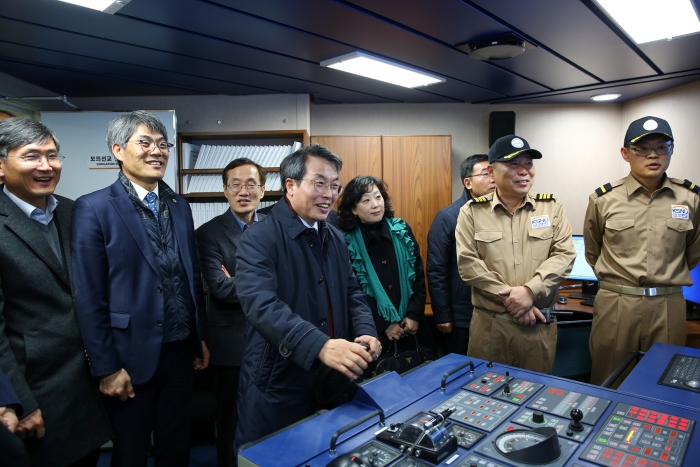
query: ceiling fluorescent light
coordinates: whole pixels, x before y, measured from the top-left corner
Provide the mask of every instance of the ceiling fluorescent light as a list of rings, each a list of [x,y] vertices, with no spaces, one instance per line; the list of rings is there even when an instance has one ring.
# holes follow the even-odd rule
[[[320,62],[320,65],[401,86],[411,88],[445,82],[445,78],[431,74],[361,52],[355,52]]]
[[[592,96],[591,99],[595,101],[606,101],[618,99],[622,95],[618,93],[608,93],[606,94],[601,94]]]
[[[700,21],[690,0],[595,0],[597,4],[601,6],[608,16],[614,20],[637,44],[645,43],[700,32]]]
[[[114,14],[131,1],[132,0],[62,0],[58,0],[60,1],[84,7],[104,12],[110,14]]]

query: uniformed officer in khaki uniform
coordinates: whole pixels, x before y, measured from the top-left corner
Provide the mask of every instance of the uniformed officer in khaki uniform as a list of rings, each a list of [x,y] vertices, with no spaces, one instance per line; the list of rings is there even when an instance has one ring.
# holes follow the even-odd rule
[[[586,260],[593,267],[600,282],[600,290],[596,296],[593,312],[594,316],[590,341],[590,350],[593,362],[591,380],[592,384],[600,384],[610,375],[632,350],[647,351],[655,341],[684,346],[686,339],[685,323],[686,307],[681,286],[693,284],[688,270],[694,268],[700,258],[700,229],[699,188],[689,181],[670,178],[666,174],[674,148],[674,140],[669,123],[657,117],[645,117],[631,123],[626,133],[621,153],[623,159],[630,164],[630,173],[627,177],[599,188],[590,196],[584,227]],[[613,386],[618,386],[626,373]]]
[[[558,296],[558,286],[570,273],[576,254],[571,238],[571,228],[562,204],[551,195],[530,193],[535,174],[533,160],[542,158],[541,153],[529,147],[527,141],[514,135],[499,138],[488,152],[496,184],[496,191],[482,197],[472,199],[461,208],[456,229],[457,259],[461,277],[472,289],[473,316],[470,328],[469,356],[547,373],[551,372],[555,356],[557,333],[556,325],[535,324],[546,320],[539,310],[544,307],[552,307]]]

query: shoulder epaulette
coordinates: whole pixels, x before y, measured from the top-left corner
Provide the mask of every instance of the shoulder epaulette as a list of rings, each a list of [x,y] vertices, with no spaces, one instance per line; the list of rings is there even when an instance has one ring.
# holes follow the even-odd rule
[[[486,196],[482,196],[480,197],[472,198],[471,201],[477,203],[481,203],[488,202],[489,200]]]
[[[596,189],[595,191],[598,196],[601,196],[606,193],[612,190],[613,188],[612,184],[608,183]]]
[[[553,200],[555,199],[553,194],[544,194],[540,193],[535,195],[535,199],[538,200]]]
[[[694,183],[689,181],[690,180],[685,179],[682,183],[683,186],[696,193],[696,194],[700,194],[700,187]]]

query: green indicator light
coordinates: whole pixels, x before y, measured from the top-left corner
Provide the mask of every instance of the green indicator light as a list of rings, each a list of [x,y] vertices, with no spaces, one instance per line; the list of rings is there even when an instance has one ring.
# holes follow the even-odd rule
[[[621,421],[621,418],[617,417],[613,417],[613,420],[616,421]]]
[[[603,438],[599,438],[598,441],[598,442],[603,443],[607,443],[607,439]]]

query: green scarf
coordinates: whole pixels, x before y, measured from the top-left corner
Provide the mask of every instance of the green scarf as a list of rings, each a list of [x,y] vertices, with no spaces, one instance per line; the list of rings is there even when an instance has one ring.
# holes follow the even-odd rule
[[[415,268],[416,257],[414,252],[415,244],[408,233],[408,227],[404,220],[397,218],[385,218],[389,227],[398,265],[401,296],[398,312],[388,297],[378,277],[367,252],[362,234],[359,226],[350,232],[343,232],[347,241],[350,259],[358,281],[363,291],[377,301],[379,316],[392,323],[401,321],[406,315],[409,300],[413,292],[412,286],[416,279]]]

